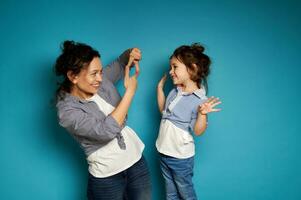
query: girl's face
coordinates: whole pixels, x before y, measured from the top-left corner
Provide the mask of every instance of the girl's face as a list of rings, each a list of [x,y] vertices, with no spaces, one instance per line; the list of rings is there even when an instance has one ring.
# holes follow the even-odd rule
[[[83,99],[87,99],[91,97],[95,94],[96,94],[100,86],[100,84],[102,80],[102,65],[100,59],[96,56],[90,63],[88,67],[81,70],[79,74],[72,76],[72,80],[70,81],[74,84],[73,85],[71,92],[72,95],[79,97]]]
[[[175,57],[172,57],[170,60],[170,69],[169,73],[172,79],[173,83],[173,84],[177,85],[184,84],[189,80],[190,80],[190,76],[188,72],[187,67]]]

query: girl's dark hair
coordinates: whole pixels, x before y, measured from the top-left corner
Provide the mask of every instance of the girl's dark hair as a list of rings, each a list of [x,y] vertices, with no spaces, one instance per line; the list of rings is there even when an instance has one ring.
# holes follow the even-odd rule
[[[200,88],[201,84],[205,87],[206,91],[208,90],[207,77],[208,76],[210,72],[210,68],[209,67],[211,63],[210,59],[207,55],[203,53],[205,48],[199,44],[195,43],[191,45],[184,45],[177,48],[173,53],[170,58],[174,57],[178,59],[181,62],[189,69],[191,81],[192,80],[198,83],[197,84]]]
[[[65,92],[70,93],[71,88],[72,84],[68,78],[66,73],[71,70],[74,75],[79,74],[82,69],[88,66],[95,56],[96,57],[100,57],[100,56],[99,52],[95,50],[91,47],[85,44],[67,40],[66,39],[61,46],[62,53],[57,59],[55,65],[55,72],[57,76],[62,76],[63,80],[61,82],[57,82],[59,86],[56,93],[57,100],[64,98],[64,94],[67,93]]]

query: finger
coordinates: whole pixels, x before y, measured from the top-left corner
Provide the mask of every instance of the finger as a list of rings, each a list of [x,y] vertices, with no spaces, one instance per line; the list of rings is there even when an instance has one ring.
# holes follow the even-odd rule
[[[130,55],[134,56],[134,59],[137,60],[141,60],[141,55],[142,57],[140,49],[136,48],[133,48],[130,54]]]
[[[211,107],[214,107],[222,103],[221,102],[221,101],[217,102],[216,102],[211,105]]]
[[[132,55],[130,55],[128,62],[127,66],[128,65],[131,67],[133,64],[134,60],[134,56]]]
[[[139,61],[141,60],[142,56],[140,53],[136,53],[135,55],[134,53],[134,60]]]
[[[128,80],[129,78],[130,68],[128,64],[125,68],[125,80]]]
[[[205,102],[201,104],[198,106],[203,107],[210,106],[210,103],[209,102]]]
[[[134,60],[135,66],[135,70],[136,70],[135,74],[138,78],[139,72],[140,74],[140,69],[139,62],[135,61]]]
[[[221,111],[221,109],[212,109],[211,112],[217,112]]]
[[[219,102],[219,98],[215,98],[211,100],[210,104],[215,104],[213,103]]]
[[[207,103],[213,104],[219,101],[219,98],[215,97],[211,97],[209,102]]]
[[[133,49],[132,47],[132,52],[136,52],[141,53],[141,50],[139,48],[135,47]]]
[[[214,96],[210,97],[209,97],[206,102],[206,103],[210,103],[214,98]]]

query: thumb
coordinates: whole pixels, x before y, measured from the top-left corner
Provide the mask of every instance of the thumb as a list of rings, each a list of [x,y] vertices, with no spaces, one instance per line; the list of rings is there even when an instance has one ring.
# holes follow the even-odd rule
[[[140,74],[140,69],[139,62],[138,61],[134,61],[135,67],[135,74],[138,78],[139,72]]]
[[[129,75],[130,71],[129,73],[130,69],[128,68],[131,68],[127,65],[125,68],[125,77],[124,78],[126,82],[129,78]]]

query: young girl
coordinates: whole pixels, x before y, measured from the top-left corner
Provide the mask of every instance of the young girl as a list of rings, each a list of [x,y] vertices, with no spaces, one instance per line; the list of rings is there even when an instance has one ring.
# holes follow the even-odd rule
[[[207,55],[203,53],[204,47],[198,44],[194,44],[190,46],[184,45],[176,49],[170,58],[170,73],[173,83],[176,87],[170,91],[166,101],[163,89],[167,77],[165,74],[157,85],[157,97],[159,109],[162,114],[162,118],[160,128],[159,135],[156,142],[157,149],[160,154],[160,166],[165,181],[166,193],[167,199],[179,199],[192,200],[197,199],[192,182],[195,148],[193,137],[189,132],[192,131],[199,136],[204,132],[207,126],[207,114],[211,112],[216,112],[221,110],[213,107],[221,103],[218,98],[212,97],[208,99],[206,95],[207,82],[206,79],[209,73],[210,59]]]

